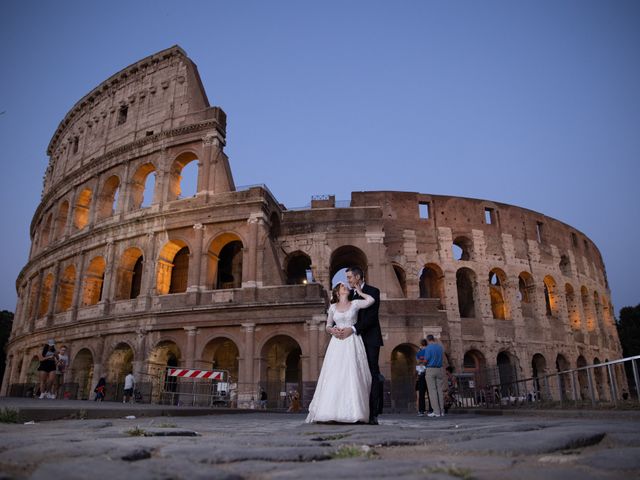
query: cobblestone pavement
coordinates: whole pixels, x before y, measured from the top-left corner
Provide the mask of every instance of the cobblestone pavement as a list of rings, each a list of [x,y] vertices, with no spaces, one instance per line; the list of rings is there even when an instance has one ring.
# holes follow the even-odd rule
[[[78,479],[93,478],[180,479],[305,479],[328,478],[477,479],[572,480],[640,478],[640,418],[637,414],[615,415],[605,412],[594,412],[586,417],[565,418],[543,414],[490,416],[473,414],[452,414],[435,419],[410,415],[383,415],[379,426],[359,425],[309,425],[304,423],[305,415],[262,412],[200,416],[172,416],[140,417],[135,410],[123,407],[119,418],[44,421],[32,423],[0,423],[0,479]],[[137,416],[132,419],[123,418],[127,414]]]

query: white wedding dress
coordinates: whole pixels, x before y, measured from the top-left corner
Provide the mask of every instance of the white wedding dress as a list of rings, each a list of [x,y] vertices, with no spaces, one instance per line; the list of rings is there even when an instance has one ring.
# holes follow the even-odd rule
[[[364,422],[369,421],[369,399],[371,387],[371,376],[363,342],[360,335],[353,334],[343,340],[339,339],[332,336],[325,354],[324,360],[312,401],[309,407],[309,413],[306,419],[306,423],[331,421],[347,423]],[[350,328],[357,320],[358,309],[369,307],[373,302],[373,298],[366,300],[352,300],[348,310],[344,312],[337,311],[335,303],[330,306],[328,313],[327,326],[333,326],[334,322],[338,328]]]

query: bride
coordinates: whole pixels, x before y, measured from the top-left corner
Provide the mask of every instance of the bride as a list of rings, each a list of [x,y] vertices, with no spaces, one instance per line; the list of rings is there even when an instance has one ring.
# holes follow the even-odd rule
[[[350,329],[357,321],[359,309],[367,308],[374,303],[374,298],[362,292],[358,285],[355,290],[364,300],[349,300],[349,289],[342,283],[338,283],[333,289],[326,327],[326,331],[332,335],[326,352],[313,399],[309,407],[309,413],[306,419],[307,423],[332,421],[346,423],[367,422],[369,418],[369,398],[371,387],[371,376],[361,335],[351,335],[344,339],[340,339],[335,336],[342,329]]]

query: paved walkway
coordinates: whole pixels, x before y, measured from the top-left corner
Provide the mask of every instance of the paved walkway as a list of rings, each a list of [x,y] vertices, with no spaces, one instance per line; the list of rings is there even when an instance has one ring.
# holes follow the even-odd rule
[[[174,479],[308,479],[325,478],[472,479],[575,480],[640,478],[640,416],[633,412],[592,412],[587,416],[560,417],[542,412],[532,414],[504,415],[452,414],[436,419],[411,415],[383,415],[379,426],[359,425],[307,425],[302,414],[194,409],[180,408],[187,416],[178,416],[154,406],[62,401],[36,401],[0,398],[0,408],[20,409],[21,423],[0,423],[0,478],[62,479],[109,478]],[[30,412],[49,410],[55,418],[64,408],[87,412],[84,418],[23,423]],[[97,418],[101,410],[112,418]]]

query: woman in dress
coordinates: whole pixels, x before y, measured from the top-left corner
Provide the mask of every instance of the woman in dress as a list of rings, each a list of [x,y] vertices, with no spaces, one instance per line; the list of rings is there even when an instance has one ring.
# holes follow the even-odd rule
[[[351,335],[344,339],[340,339],[335,336],[341,329],[352,328],[358,317],[358,310],[368,307],[374,303],[374,298],[362,292],[359,286],[355,289],[363,299],[349,301],[349,290],[346,285],[340,283],[332,289],[332,297],[327,319],[326,330],[332,337],[327,348],[313,399],[309,407],[309,413],[306,419],[306,423],[319,422],[337,422],[346,423],[367,422],[369,418],[369,398],[371,387],[371,376],[361,335]]]

